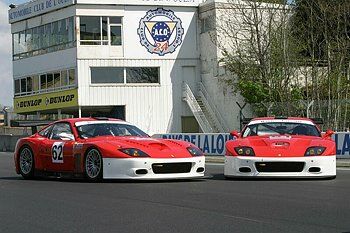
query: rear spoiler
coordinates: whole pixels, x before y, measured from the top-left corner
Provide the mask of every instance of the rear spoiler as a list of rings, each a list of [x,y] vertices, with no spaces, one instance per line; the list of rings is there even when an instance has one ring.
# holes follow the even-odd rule
[[[324,124],[324,122],[322,118],[310,118],[315,124],[319,125]]]
[[[243,118],[241,121],[242,126],[244,126],[248,124],[252,119],[255,119],[253,118]]]
[[[315,124],[320,125],[324,124],[324,123],[322,118],[310,118],[310,120],[312,120]],[[250,122],[250,121],[254,119],[255,118],[243,118],[241,121],[242,126],[244,126]],[[275,119],[288,119],[288,117],[275,117]]]
[[[33,134],[35,134],[38,130],[37,126],[44,126],[48,125],[54,121],[38,120],[11,120],[11,127],[31,127],[32,133]]]

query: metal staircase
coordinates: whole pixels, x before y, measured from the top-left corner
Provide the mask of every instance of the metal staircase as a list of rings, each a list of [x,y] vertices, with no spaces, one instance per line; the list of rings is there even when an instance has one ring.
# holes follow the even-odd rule
[[[204,133],[210,133],[229,132],[229,128],[225,123],[224,119],[219,112],[215,106],[211,101],[207,91],[202,83],[199,83],[199,95],[196,97],[188,85],[189,84],[183,83],[183,100],[187,102],[187,103],[194,115],[200,127]]]
[[[214,131],[207,119],[202,109],[193,93],[188,85],[189,84],[183,83],[183,100],[186,101],[198,123],[203,133],[210,133],[214,132]]]
[[[216,130],[216,132],[222,132],[220,133],[226,132],[224,133],[230,132],[230,128],[226,121],[219,111],[216,106],[212,101],[212,99],[208,93],[204,85],[200,81],[199,86],[199,93],[198,100],[202,102],[203,109],[205,109],[206,114],[209,119],[209,121],[213,126]]]

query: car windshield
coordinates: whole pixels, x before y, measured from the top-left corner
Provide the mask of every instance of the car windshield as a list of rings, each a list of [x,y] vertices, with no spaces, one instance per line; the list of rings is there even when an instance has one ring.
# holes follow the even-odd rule
[[[126,124],[114,123],[88,123],[86,124],[79,122],[79,125],[76,125],[79,135],[83,139],[96,137],[101,136],[132,136],[149,137],[148,135],[141,130],[134,126]]]
[[[248,125],[244,130],[242,137],[254,136],[275,135],[296,135],[315,136],[319,137],[321,136],[319,131],[315,125],[311,124],[302,123],[286,122],[266,122],[262,123],[259,123]]]

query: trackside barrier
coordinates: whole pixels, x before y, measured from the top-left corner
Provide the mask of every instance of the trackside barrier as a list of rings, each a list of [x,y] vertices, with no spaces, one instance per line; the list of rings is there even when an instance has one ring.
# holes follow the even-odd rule
[[[15,149],[16,144],[19,139],[24,137],[26,136],[12,135],[0,135],[0,152],[13,152]]]
[[[154,138],[175,139],[190,142],[201,148],[206,155],[216,155],[220,156],[224,155],[225,151],[225,145],[226,141],[235,139],[229,134],[223,134],[217,133],[215,134],[159,134],[153,135]],[[350,132],[337,132],[333,137],[336,143],[336,150],[337,158],[345,158],[350,159]],[[0,135],[0,152],[13,152],[18,139],[25,137],[26,136],[10,135]]]
[[[198,147],[203,151],[205,155],[209,155],[222,156],[225,154],[225,145],[226,141],[235,139],[229,134],[227,133],[222,134],[218,133],[212,134],[187,134],[156,134],[151,136],[155,138],[172,139],[187,141],[192,143]],[[350,159],[350,132],[337,132],[333,137],[337,145],[337,151],[336,149],[337,158],[345,158]]]

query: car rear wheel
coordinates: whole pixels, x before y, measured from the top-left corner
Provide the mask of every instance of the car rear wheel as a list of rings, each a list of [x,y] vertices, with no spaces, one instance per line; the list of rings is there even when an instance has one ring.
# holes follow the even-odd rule
[[[22,148],[19,153],[19,166],[20,174],[26,179],[30,179],[34,177],[34,168],[35,170],[34,156],[32,150],[28,147],[26,146]]]
[[[102,157],[100,152],[96,149],[91,149],[86,153],[84,166],[85,174],[86,178],[92,181],[96,181],[102,179]]]

